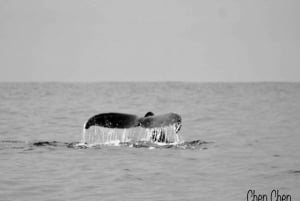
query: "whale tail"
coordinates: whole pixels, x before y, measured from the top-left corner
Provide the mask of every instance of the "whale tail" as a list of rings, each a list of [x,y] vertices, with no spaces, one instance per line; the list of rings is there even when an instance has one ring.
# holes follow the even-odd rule
[[[120,113],[102,113],[89,118],[85,125],[85,129],[89,129],[92,126],[98,126],[108,128],[118,128],[122,129],[136,127],[137,125],[138,119],[139,118],[135,115]]]
[[[146,113],[144,117],[154,116],[154,113],[150,111]]]
[[[135,115],[130,114],[118,113],[102,113],[91,117],[84,125],[84,129],[83,133],[93,126],[99,126],[98,127],[103,135],[109,136],[113,133],[123,132],[117,135],[113,134],[115,137],[120,136],[125,136],[130,133],[135,132],[146,132],[147,136],[150,136],[145,138],[153,142],[164,142],[166,143],[174,141],[176,134],[180,131],[181,125],[181,116],[175,113],[169,113],[160,115],[156,115],[152,112],[147,112],[144,117],[139,117]],[[95,127],[95,131],[97,128]]]

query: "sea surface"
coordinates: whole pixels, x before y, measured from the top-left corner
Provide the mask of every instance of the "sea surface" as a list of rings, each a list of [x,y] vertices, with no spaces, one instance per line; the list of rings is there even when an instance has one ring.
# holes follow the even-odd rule
[[[290,194],[293,201],[300,200],[300,83],[185,83],[177,82],[155,83],[108,83],[0,83],[0,201],[28,201],[37,200],[41,201],[118,200],[126,201],[139,200],[162,200],[240,201],[247,200],[247,192],[252,189],[257,194],[270,194],[273,189],[279,190],[280,194]],[[82,148],[73,145],[81,141],[83,124],[93,115],[106,112],[122,112],[142,116],[149,111],[159,114],[174,112],[180,114],[183,122],[180,132],[184,139],[186,145],[168,146],[130,146],[102,145],[94,147]]]

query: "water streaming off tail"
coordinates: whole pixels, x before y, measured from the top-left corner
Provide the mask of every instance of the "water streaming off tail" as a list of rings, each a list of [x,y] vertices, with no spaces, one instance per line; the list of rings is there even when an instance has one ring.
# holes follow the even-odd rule
[[[167,127],[157,128],[144,128],[138,127],[126,129],[107,128],[103,127],[95,126],[87,130],[83,129],[81,144],[96,145],[103,144],[114,145],[118,145],[121,143],[129,143],[142,142],[140,141],[147,142],[158,143],[171,144],[169,143],[175,144],[179,144],[184,142],[182,135],[176,132],[177,127],[172,125]]]

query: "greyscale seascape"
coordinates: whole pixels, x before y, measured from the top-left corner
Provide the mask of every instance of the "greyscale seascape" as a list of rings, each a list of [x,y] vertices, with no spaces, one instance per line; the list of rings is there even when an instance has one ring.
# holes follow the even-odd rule
[[[0,201],[223,201],[300,201],[300,22],[300,1],[262,0],[241,1],[231,0],[112,0],[0,0]]]
[[[270,201],[270,194],[274,189],[281,194],[291,195],[291,200],[299,200],[300,174],[300,104],[300,83],[223,83],[147,82],[100,82],[98,83],[0,83],[0,200],[38,200],[42,201],[59,200],[212,200],[246,200],[254,190],[256,195],[267,194]],[[141,116],[150,111],[159,114],[175,112],[182,116],[182,124],[181,133],[184,140],[189,146],[154,147],[142,146],[103,145],[87,148],[77,148],[68,145],[79,142],[82,136],[82,127],[87,118],[95,114],[112,111],[136,114]]]

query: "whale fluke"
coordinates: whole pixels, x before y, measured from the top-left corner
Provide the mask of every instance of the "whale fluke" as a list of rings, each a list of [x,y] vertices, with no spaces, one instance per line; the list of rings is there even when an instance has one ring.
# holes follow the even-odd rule
[[[177,132],[179,131],[181,124],[181,116],[175,113],[170,113],[159,115],[153,115],[155,114],[151,112],[147,112],[144,117],[139,118],[138,116],[130,114],[118,113],[102,113],[94,116],[89,119],[86,123],[84,129],[88,129],[92,126],[99,126],[107,128],[116,128],[123,129],[136,127],[151,128],[158,128],[165,127],[173,125],[177,125],[179,128]]]
[[[159,115],[147,116],[139,119],[139,126],[143,127],[144,128],[157,128],[169,126],[177,124],[181,124],[181,116],[175,113],[166,113],[168,114]]]
[[[109,128],[119,128],[121,129],[135,127],[138,123],[138,116],[129,114],[119,113],[101,113],[103,114],[99,114],[92,117],[87,121],[85,125],[85,129],[89,129],[92,126],[99,126]]]
[[[168,113],[160,115],[155,115],[151,112],[147,112],[144,117],[139,117],[135,115],[130,114],[118,113],[102,113],[94,116],[88,119],[84,126],[83,139],[85,139],[86,130],[93,126],[98,126],[103,128],[101,129],[108,129],[107,131],[108,133],[113,132],[119,132],[114,130],[135,128],[137,127],[144,128],[148,136],[150,135],[149,140],[153,142],[163,142],[167,143],[176,141],[180,140],[178,135],[174,136],[172,141],[170,137],[170,132],[174,134],[178,133],[181,127],[181,116],[175,113]],[[122,142],[127,137],[125,137],[126,130],[122,133]]]
[[[154,116],[154,113],[150,111],[146,113],[144,117],[153,116]]]

